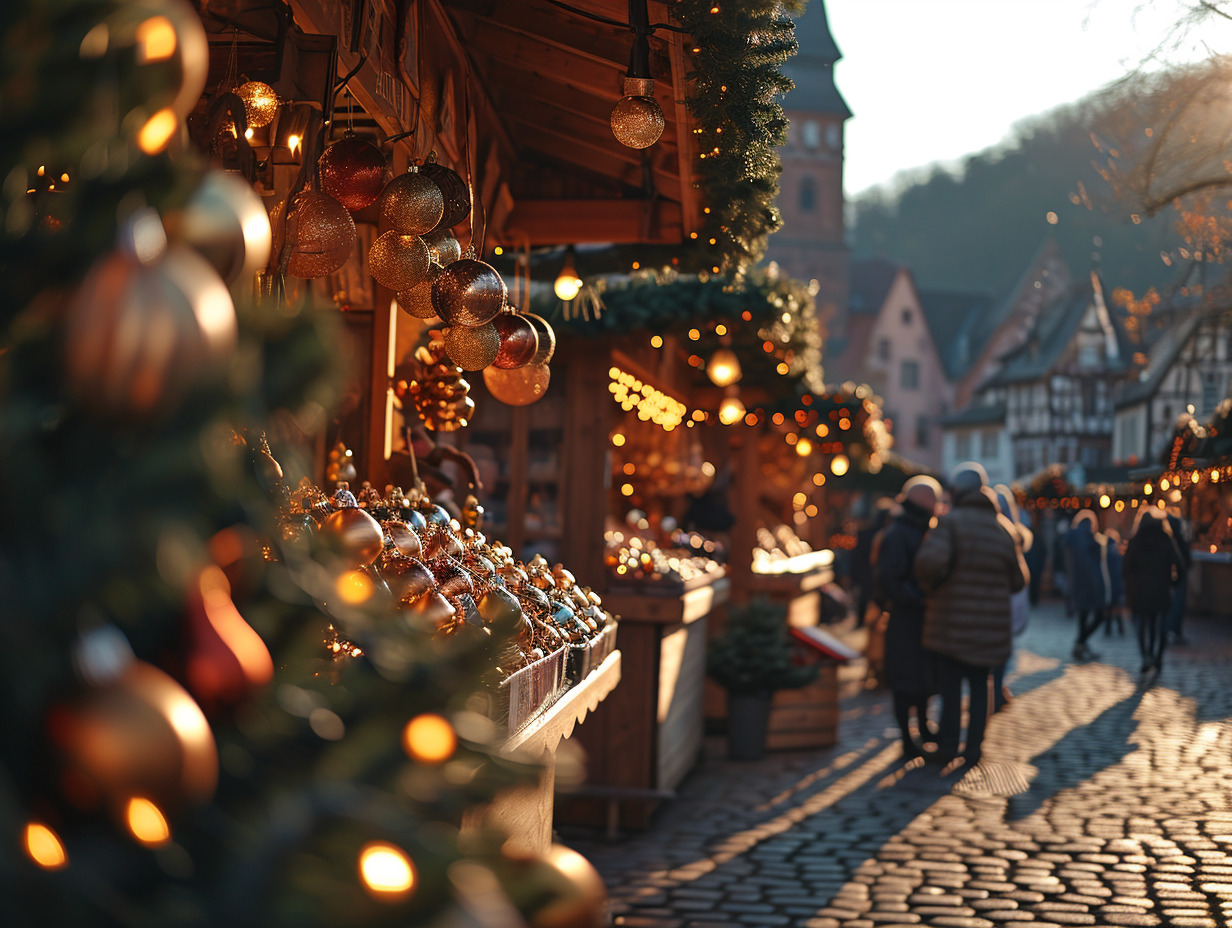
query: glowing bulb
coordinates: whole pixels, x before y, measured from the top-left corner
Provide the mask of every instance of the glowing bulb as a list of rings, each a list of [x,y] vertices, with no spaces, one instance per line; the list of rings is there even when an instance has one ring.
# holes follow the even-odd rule
[[[252,127],[248,127],[244,133],[246,140],[252,140],[255,135],[255,131]]]
[[[177,131],[178,125],[178,117],[172,109],[165,108],[153,114],[140,129],[137,136],[137,145],[145,155],[156,155],[165,149]]]
[[[410,859],[399,847],[383,842],[373,842],[364,846],[360,853],[359,864],[360,876],[366,888],[377,898],[389,898],[403,896],[413,888],[416,878],[415,871]]]
[[[359,570],[346,571],[335,582],[335,590],[342,601],[350,605],[355,605],[366,602],[371,598],[374,588],[374,584],[367,574]]]
[[[1148,483],[1144,485],[1143,491],[1144,495],[1148,496],[1152,494],[1153,490],[1152,485]]]
[[[738,397],[728,396],[723,398],[718,410],[719,421],[724,425],[732,425],[743,419],[746,414],[746,409]]]
[[[451,724],[442,716],[432,713],[426,713],[417,716],[409,721],[403,731],[403,747],[407,754],[414,759],[423,763],[434,764],[441,763],[453,755],[457,745],[457,737]]]
[[[812,451],[813,446],[810,440],[805,437],[801,437],[795,445],[795,450],[798,456],[803,457],[807,457]]]
[[[31,822],[25,828],[24,841],[26,850],[31,859],[40,867],[50,870],[60,869],[67,865],[68,859],[62,843],[54,831],[47,826],[36,822]]]
[[[177,47],[177,35],[174,27],[167,17],[159,15],[143,21],[136,29],[137,54],[138,62],[142,64],[166,60],[172,57]]]
[[[288,148],[293,155],[297,153],[302,141],[299,135],[295,134],[288,135]]]
[[[628,483],[624,483],[621,487],[621,492],[623,496],[628,497],[633,495],[634,491],[634,487]]]
[[[1171,484],[1167,478],[1160,479],[1160,490],[1165,491],[1169,489]]]
[[[662,347],[664,343],[662,337],[658,335],[653,335],[650,340],[650,343],[652,347],[657,349]]]
[[[582,287],[582,282],[576,271],[572,252],[568,251],[566,255],[562,268],[554,283],[554,291],[557,297],[564,302],[568,302],[576,298]]]
[[[1108,508],[1111,504],[1111,500],[1110,496],[1106,494],[1102,494],[1099,499],[1099,504],[1101,508]]]
[[[742,376],[742,370],[738,359],[734,352],[727,348],[721,348],[715,351],[706,367],[706,372],[711,381],[719,387],[727,387],[739,381]]]
[[[129,800],[126,811],[126,822],[131,833],[141,844],[152,847],[164,844],[170,839],[170,829],[163,814],[156,804],[148,799],[140,797],[134,797]]]
[[[848,472],[850,466],[850,462],[847,456],[841,453],[835,455],[830,464],[831,471],[836,477],[840,477],[844,475]]]

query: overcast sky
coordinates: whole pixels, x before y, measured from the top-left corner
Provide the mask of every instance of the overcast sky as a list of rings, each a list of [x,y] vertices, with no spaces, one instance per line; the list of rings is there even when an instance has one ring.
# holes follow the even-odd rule
[[[1182,0],[825,0],[831,30],[843,56],[835,69],[836,82],[855,115],[847,124],[845,138],[845,189],[849,197],[892,178],[897,172],[939,161],[953,161],[1003,141],[1016,121],[1077,99],[1132,70],[1165,40],[1180,14]],[[1173,59],[1193,60],[1213,52],[1232,53],[1232,23],[1212,21],[1167,53]]]

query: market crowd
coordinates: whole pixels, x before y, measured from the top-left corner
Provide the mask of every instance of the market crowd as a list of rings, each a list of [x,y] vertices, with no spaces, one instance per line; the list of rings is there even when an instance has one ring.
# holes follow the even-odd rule
[[[1028,526],[1009,487],[990,486],[983,466],[969,461],[954,470],[946,487],[928,475],[909,478],[892,506],[879,508],[869,531],[866,560],[855,579],[861,586],[858,620],[869,617],[879,679],[890,690],[905,757],[942,765],[947,772],[979,763],[987,719],[1013,698],[1003,680],[1016,637],[1025,630],[1044,564],[1042,539]],[[1072,653],[1075,662],[1099,659],[1089,642],[1102,627],[1108,635],[1135,628],[1142,659],[1141,672],[1148,681],[1160,671],[1167,642],[1181,640],[1189,551],[1179,516],[1156,507],[1141,506],[1127,541],[1112,528],[1101,532],[1097,513],[1086,508],[1060,527],[1053,549],[1053,578],[1077,624]],[[965,734],[961,725],[964,688],[969,702]]]

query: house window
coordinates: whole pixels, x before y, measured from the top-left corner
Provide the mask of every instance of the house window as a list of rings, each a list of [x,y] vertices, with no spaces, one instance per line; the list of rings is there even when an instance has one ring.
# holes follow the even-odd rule
[[[954,434],[954,456],[960,462],[969,460],[971,456],[971,434],[965,431]]]
[[[801,183],[799,200],[800,208],[803,212],[811,212],[815,209],[816,201],[816,192],[813,178],[809,177],[804,177]]]
[[[1202,385],[1202,406],[1200,412],[1205,413],[1213,412],[1221,398],[1222,388],[1220,373],[1209,371],[1203,374]]]
[[[902,360],[900,370],[900,386],[906,390],[917,390],[919,387],[919,363],[915,360]]]
[[[879,360],[888,361],[891,356],[891,344],[889,338],[883,337],[877,341],[877,356]]]
[[[913,314],[911,308],[904,308],[901,312],[901,322],[903,326],[911,326]]]
[[[918,415],[916,421],[916,445],[920,448],[928,448],[930,439],[930,420],[928,416],[924,415]]]
[[[981,458],[986,461],[995,460],[999,455],[999,443],[1000,433],[995,430],[985,430],[981,432]]]
[[[820,147],[821,141],[821,130],[818,122],[809,120],[803,124],[802,135],[804,146],[809,149],[816,149]]]

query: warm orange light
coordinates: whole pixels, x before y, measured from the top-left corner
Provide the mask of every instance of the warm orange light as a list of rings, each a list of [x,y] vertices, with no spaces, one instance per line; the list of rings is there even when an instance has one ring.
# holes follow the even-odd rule
[[[1099,499],[1099,504],[1101,508],[1108,508],[1111,504],[1111,500],[1110,496],[1106,494],[1102,494]]]
[[[715,351],[706,367],[706,372],[711,381],[719,387],[727,387],[739,381],[742,376],[742,370],[738,359],[734,352],[727,348],[720,348]]]
[[[408,722],[403,731],[403,747],[407,754],[415,760],[423,763],[432,764],[440,763],[452,756],[457,746],[457,738],[452,725],[443,716],[432,713],[426,713],[415,717]]]
[[[410,892],[416,881],[415,869],[409,857],[397,846],[383,842],[371,842],[362,848],[359,859],[360,877],[366,888],[377,898],[393,900]]]
[[[366,602],[371,598],[374,587],[371,578],[358,569],[345,572],[335,581],[335,589],[340,599],[345,603],[352,605],[360,604]]]
[[[172,108],[164,108],[151,116],[142,127],[138,133],[137,140],[138,146],[145,155],[156,155],[165,149],[175,134],[178,128],[178,118]]]
[[[776,368],[777,373],[784,376],[788,374],[790,369],[789,365],[785,362],[779,362]]]
[[[825,423],[819,423],[815,429],[817,436],[823,438],[827,436],[829,432],[829,426]]]
[[[1144,485],[1143,491],[1144,495],[1148,496],[1152,494],[1153,490],[1152,485],[1148,483]]]
[[[130,832],[143,845],[154,847],[167,843],[170,838],[170,830],[165,817],[157,805],[148,799],[141,797],[134,797],[129,800],[126,810],[126,822]]]
[[[850,462],[847,456],[843,454],[836,454],[830,464],[831,471],[836,477],[840,477],[844,475],[848,472],[850,466]]]
[[[723,398],[718,410],[718,416],[721,423],[730,426],[742,420],[746,414],[746,409],[738,397],[729,396]]]
[[[812,481],[815,486],[823,486],[826,481],[826,477],[824,473],[817,472],[812,476]]]
[[[632,476],[636,471],[636,466],[633,462],[629,462],[623,465],[623,474]]]
[[[620,447],[626,443],[626,437],[621,433],[617,432],[612,437],[611,442],[613,446]]]
[[[301,140],[300,135],[292,134],[288,136],[288,148],[292,155],[296,154],[301,144]]]
[[[1162,478],[1160,481],[1160,487],[1161,491],[1165,491],[1169,489],[1171,485],[1169,480],[1166,478]]]
[[[48,826],[32,821],[25,827],[24,842],[27,853],[38,866],[50,870],[60,869],[67,865],[68,859],[62,843],[56,833]]]
[[[658,335],[655,335],[650,338],[650,343],[652,347],[657,349],[662,347],[664,342],[662,337]]]
[[[801,437],[797,442],[795,448],[797,455],[802,457],[806,457],[812,452],[813,448],[812,442],[807,437]]]
[[[172,57],[177,48],[177,35],[174,27],[167,17],[159,15],[143,21],[136,29],[137,56],[138,62],[142,64],[166,60]]]
[[[634,487],[630,483],[625,483],[621,485],[620,491],[624,497],[628,497],[633,495],[634,491]]]
[[[214,565],[202,571],[199,581],[206,618],[218,636],[234,654],[244,673],[245,678],[254,686],[260,686],[272,680],[274,670],[272,658],[262,638],[244,619],[236,607],[230,595],[230,585],[223,571]]]

